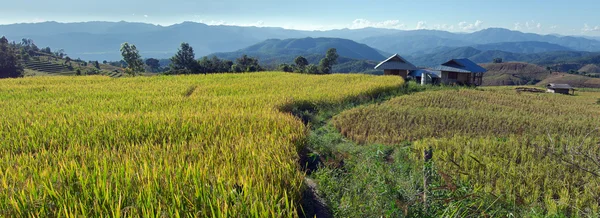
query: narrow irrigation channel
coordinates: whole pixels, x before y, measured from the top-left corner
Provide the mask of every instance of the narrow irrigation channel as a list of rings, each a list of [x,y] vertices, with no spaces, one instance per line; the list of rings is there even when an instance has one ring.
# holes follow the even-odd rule
[[[345,166],[346,159],[352,159],[361,156],[354,152],[361,153],[364,148],[371,150],[370,146],[360,146],[352,141],[341,136],[338,130],[333,127],[330,121],[336,115],[346,110],[361,106],[382,103],[394,97],[426,90],[432,88],[420,86],[415,83],[406,83],[397,87],[378,89],[362,95],[347,99],[343,104],[335,105],[320,105],[309,102],[295,102],[282,108],[282,111],[288,111],[303,121],[308,128],[308,137],[303,147],[299,150],[300,156],[300,163],[307,176],[305,180],[306,189],[303,194],[301,204],[299,209],[304,217],[329,217],[351,215],[360,215],[358,214],[345,214],[332,210],[331,206],[338,203],[333,200],[335,191],[330,188],[338,188],[327,185],[327,190],[321,190],[320,184],[327,184],[338,171],[346,171]],[[386,149],[375,146],[375,152],[382,152],[377,149]],[[346,151],[350,148],[356,151],[350,152]]]

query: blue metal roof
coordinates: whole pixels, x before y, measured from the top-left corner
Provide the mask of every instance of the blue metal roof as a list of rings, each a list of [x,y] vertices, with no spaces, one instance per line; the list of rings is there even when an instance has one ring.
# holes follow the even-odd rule
[[[441,71],[430,70],[426,69],[417,69],[419,70],[411,71],[412,72],[408,75],[414,77],[422,77],[422,74],[425,73],[431,75],[432,78],[441,78]]]
[[[433,68],[435,70],[442,71],[446,71],[464,73],[483,73],[487,72],[487,70],[468,59],[453,59],[437,67]]]

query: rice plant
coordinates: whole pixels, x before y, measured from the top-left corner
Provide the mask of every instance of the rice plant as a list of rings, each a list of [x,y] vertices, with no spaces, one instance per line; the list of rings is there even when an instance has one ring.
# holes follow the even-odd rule
[[[252,74],[224,74],[203,76],[163,76],[114,79],[100,76],[80,77],[42,77],[0,80],[0,216],[13,217],[64,217],[68,216],[155,217],[296,217],[300,215],[299,208],[304,176],[298,163],[298,152],[304,146],[307,130],[302,121],[285,110],[298,102],[311,102],[316,108],[343,103],[362,96],[367,98],[380,92],[398,87],[403,81],[395,77],[378,77],[362,75],[336,75],[318,76],[278,73],[256,73]]]
[[[507,88],[493,88],[482,90],[464,89],[427,92],[397,97],[383,104],[356,108],[334,117],[333,123],[345,136],[363,143],[383,143],[391,145],[409,141],[414,142],[413,160],[422,164],[422,153],[431,147],[434,151],[434,162],[439,173],[449,175],[455,184],[469,184],[476,194],[485,194],[522,207],[542,209],[544,215],[595,216],[598,212],[600,193],[600,174],[598,170],[598,159],[600,135],[600,108],[594,100],[600,95],[595,92],[580,92],[578,96],[569,96],[541,93],[517,93]]]

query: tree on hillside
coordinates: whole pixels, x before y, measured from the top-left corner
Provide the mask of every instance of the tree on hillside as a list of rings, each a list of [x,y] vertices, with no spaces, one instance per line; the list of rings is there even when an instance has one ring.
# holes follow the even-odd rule
[[[52,52],[50,47],[46,47],[46,48],[41,49],[41,52],[48,54],[50,54],[51,56]]]
[[[248,55],[243,55],[243,56],[237,59],[236,60],[236,64],[232,65],[232,72],[256,72],[261,71],[264,69],[258,64],[258,59],[250,57],[246,56]]]
[[[294,61],[298,69],[297,69],[299,73],[305,72],[305,68],[309,63],[307,59],[302,56],[298,56]]]
[[[187,43],[182,43],[181,46],[176,54],[171,58],[171,62],[170,69],[173,71],[181,71],[176,73],[178,74],[183,73],[194,73],[198,71],[197,67],[198,65],[196,59],[195,61],[195,56],[193,48]]]
[[[233,64],[233,62],[232,61],[219,59],[218,57],[214,56],[212,56],[211,60],[211,64],[213,68],[208,72],[215,73],[220,73],[229,72],[231,71],[231,67]]]
[[[308,74],[319,74],[319,70],[318,66],[314,65],[315,64],[311,64],[307,66],[306,67],[305,72]]]
[[[212,70],[214,69],[212,61],[206,56],[205,56],[196,62],[198,62],[198,67],[200,72],[204,74],[215,72]]]
[[[101,69],[98,61],[95,61],[94,64],[95,68],[100,69]]]
[[[494,58],[493,61],[493,63],[503,63],[503,59],[501,58]]]
[[[156,72],[158,72],[160,67],[160,61],[157,59],[153,58],[149,58],[148,60],[147,58],[145,62],[148,67],[150,67],[151,71]]]
[[[223,60],[213,55],[210,59],[206,56],[198,60],[198,67],[200,72],[205,74],[210,73],[221,73],[232,72],[233,67],[232,66],[234,65],[232,61],[228,60]]]
[[[325,74],[330,74],[332,70],[333,66],[333,65],[337,64],[337,60],[339,57],[335,48],[330,48],[327,52],[325,58],[322,59],[319,64],[319,69],[320,73]]]
[[[7,78],[22,77],[23,73],[23,67],[19,64],[19,59],[15,50],[9,43],[5,36],[0,39],[0,78]]]
[[[56,54],[55,55],[61,58],[61,59],[65,57],[64,56],[68,55],[63,52],[65,52],[64,49],[60,49],[54,53]]]
[[[292,72],[293,70],[293,68],[289,65],[285,63],[281,64],[280,64],[278,68],[279,71],[288,72]]]
[[[29,46],[33,44],[33,40],[31,39],[23,38],[21,44],[23,46]]]
[[[125,72],[131,75],[135,76],[136,74],[144,71],[143,64],[143,62],[135,45],[130,45],[130,44],[126,42],[127,43],[123,43],[120,50],[124,61],[126,62],[128,66],[125,70]]]

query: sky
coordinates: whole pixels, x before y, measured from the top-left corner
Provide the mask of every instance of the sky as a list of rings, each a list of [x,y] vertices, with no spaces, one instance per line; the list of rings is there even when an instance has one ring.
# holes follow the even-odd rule
[[[432,0],[297,0],[293,1],[281,0],[147,0],[140,1],[120,0],[4,0],[0,9],[0,24],[26,23],[50,21],[67,22],[102,21],[122,21],[152,23],[165,26],[188,21],[205,23],[212,25],[263,26],[307,30],[323,30],[347,28],[353,29],[371,27],[411,30],[418,29],[435,29],[453,32],[471,32],[492,27],[497,27],[542,34],[580,35],[600,36],[600,3],[596,0]]]

